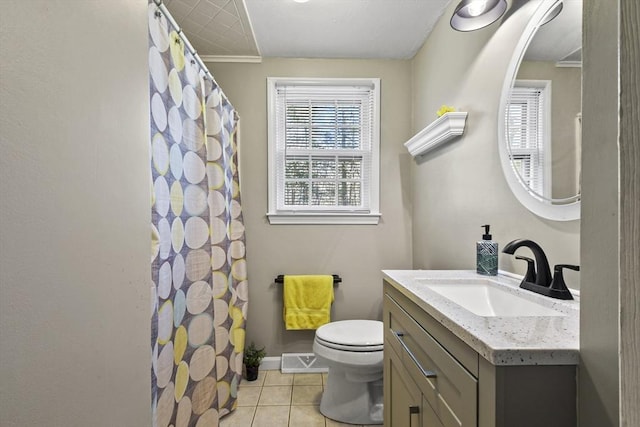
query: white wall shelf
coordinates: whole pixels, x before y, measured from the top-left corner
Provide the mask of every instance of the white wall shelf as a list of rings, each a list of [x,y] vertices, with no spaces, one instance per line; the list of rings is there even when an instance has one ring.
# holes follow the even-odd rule
[[[449,112],[444,114],[415,135],[404,144],[411,155],[415,157],[426,153],[441,144],[450,140],[455,137],[463,134],[466,122],[468,112]]]

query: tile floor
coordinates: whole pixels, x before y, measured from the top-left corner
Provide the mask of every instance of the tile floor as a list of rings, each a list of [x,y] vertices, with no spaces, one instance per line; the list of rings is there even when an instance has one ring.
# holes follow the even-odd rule
[[[220,420],[220,427],[331,427],[346,426],[353,427],[353,425],[341,423],[325,418],[319,411],[320,399],[326,379],[326,374],[284,374],[276,370],[260,371],[258,379],[253,382],[242,381],[238,391],[238,406],[236,410]]]

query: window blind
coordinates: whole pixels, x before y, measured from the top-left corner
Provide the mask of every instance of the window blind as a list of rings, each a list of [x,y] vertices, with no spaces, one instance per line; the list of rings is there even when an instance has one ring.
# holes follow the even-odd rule
[[[544,111],[546,99],[544,93],[541,89],[533,87],[514,87],[506,110],[507,138],[509,145],[511,164],[516,172],[527,186],[541,196],[546,198],[545,189],[545,176],[544,169],[546,153],[544,139],[546,127]]]
[[[335,211],[354,211],[365,212],[369,210],[370,188],[372,176],[372,142],[374,103],[373,87],[369,85],[356,86],[350,85],[329,86],[319,85],[277,84],[276,89],[276,147],[275,160],[278,173],[277,180],[277,205],[280,210]]]

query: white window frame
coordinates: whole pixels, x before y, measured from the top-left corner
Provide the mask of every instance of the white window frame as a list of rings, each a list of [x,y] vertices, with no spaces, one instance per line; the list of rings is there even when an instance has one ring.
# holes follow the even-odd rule
[[[378,224],[381,215],[379,211],[380,150],[380,79],[376,78],[294,78],[268,77],[267,82],[268,114],[268,210],[267,214],[270,224]],[[362,209],[353,209],[346,207],[305,207],[290,209],[284,209],[278,206],[279,191],[284,191],[282,187],[283,178],[278,176],[285,173],[278,169],[278,156],[283,156],[284,152],[278,152],[277,134],[276,89],[280,85],[321,86],[366,86],[372,88],[373,96],[373,115],[371,123],[371,150],[370,154],[371,162],[368,194],[363,194],[363,200],[368,200],[369,206]]]
[[[547,200],[551,199],[552,187],[552,160],[551,137],[551,80],[515,80],[514,84],[514,88],[535,89],[541,92],[540,111],[538,118],[539,122],[543,124],[540,134],[542,141],[542,162],[537,159],[537,153],[528,153],[534,163],[534,167],[541,180],[540,187],[538,190],[531,188],[524,182],[522,177],[512,164],[515,174],[531,195],[541,200]],[[510,145],[509,150],[510,156],[515,154],[522,155],[527,155],[527,149],[520,149],[515,153]],[[506,129],[507,134],[506,137],[507,143],[510,144],[508,133],[508,129]],[[508,105],[505,114],[508,114]]]

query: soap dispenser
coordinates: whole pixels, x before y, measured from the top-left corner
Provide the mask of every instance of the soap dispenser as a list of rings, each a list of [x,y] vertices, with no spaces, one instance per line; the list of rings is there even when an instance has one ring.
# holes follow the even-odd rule
[[[493,241],[490,232],[490,226],[489,224],[481,226],[486,228],[481,240],[477,242],[477,274],[496,276],[497,275],[498,265],[498,246],[497,242]]]

